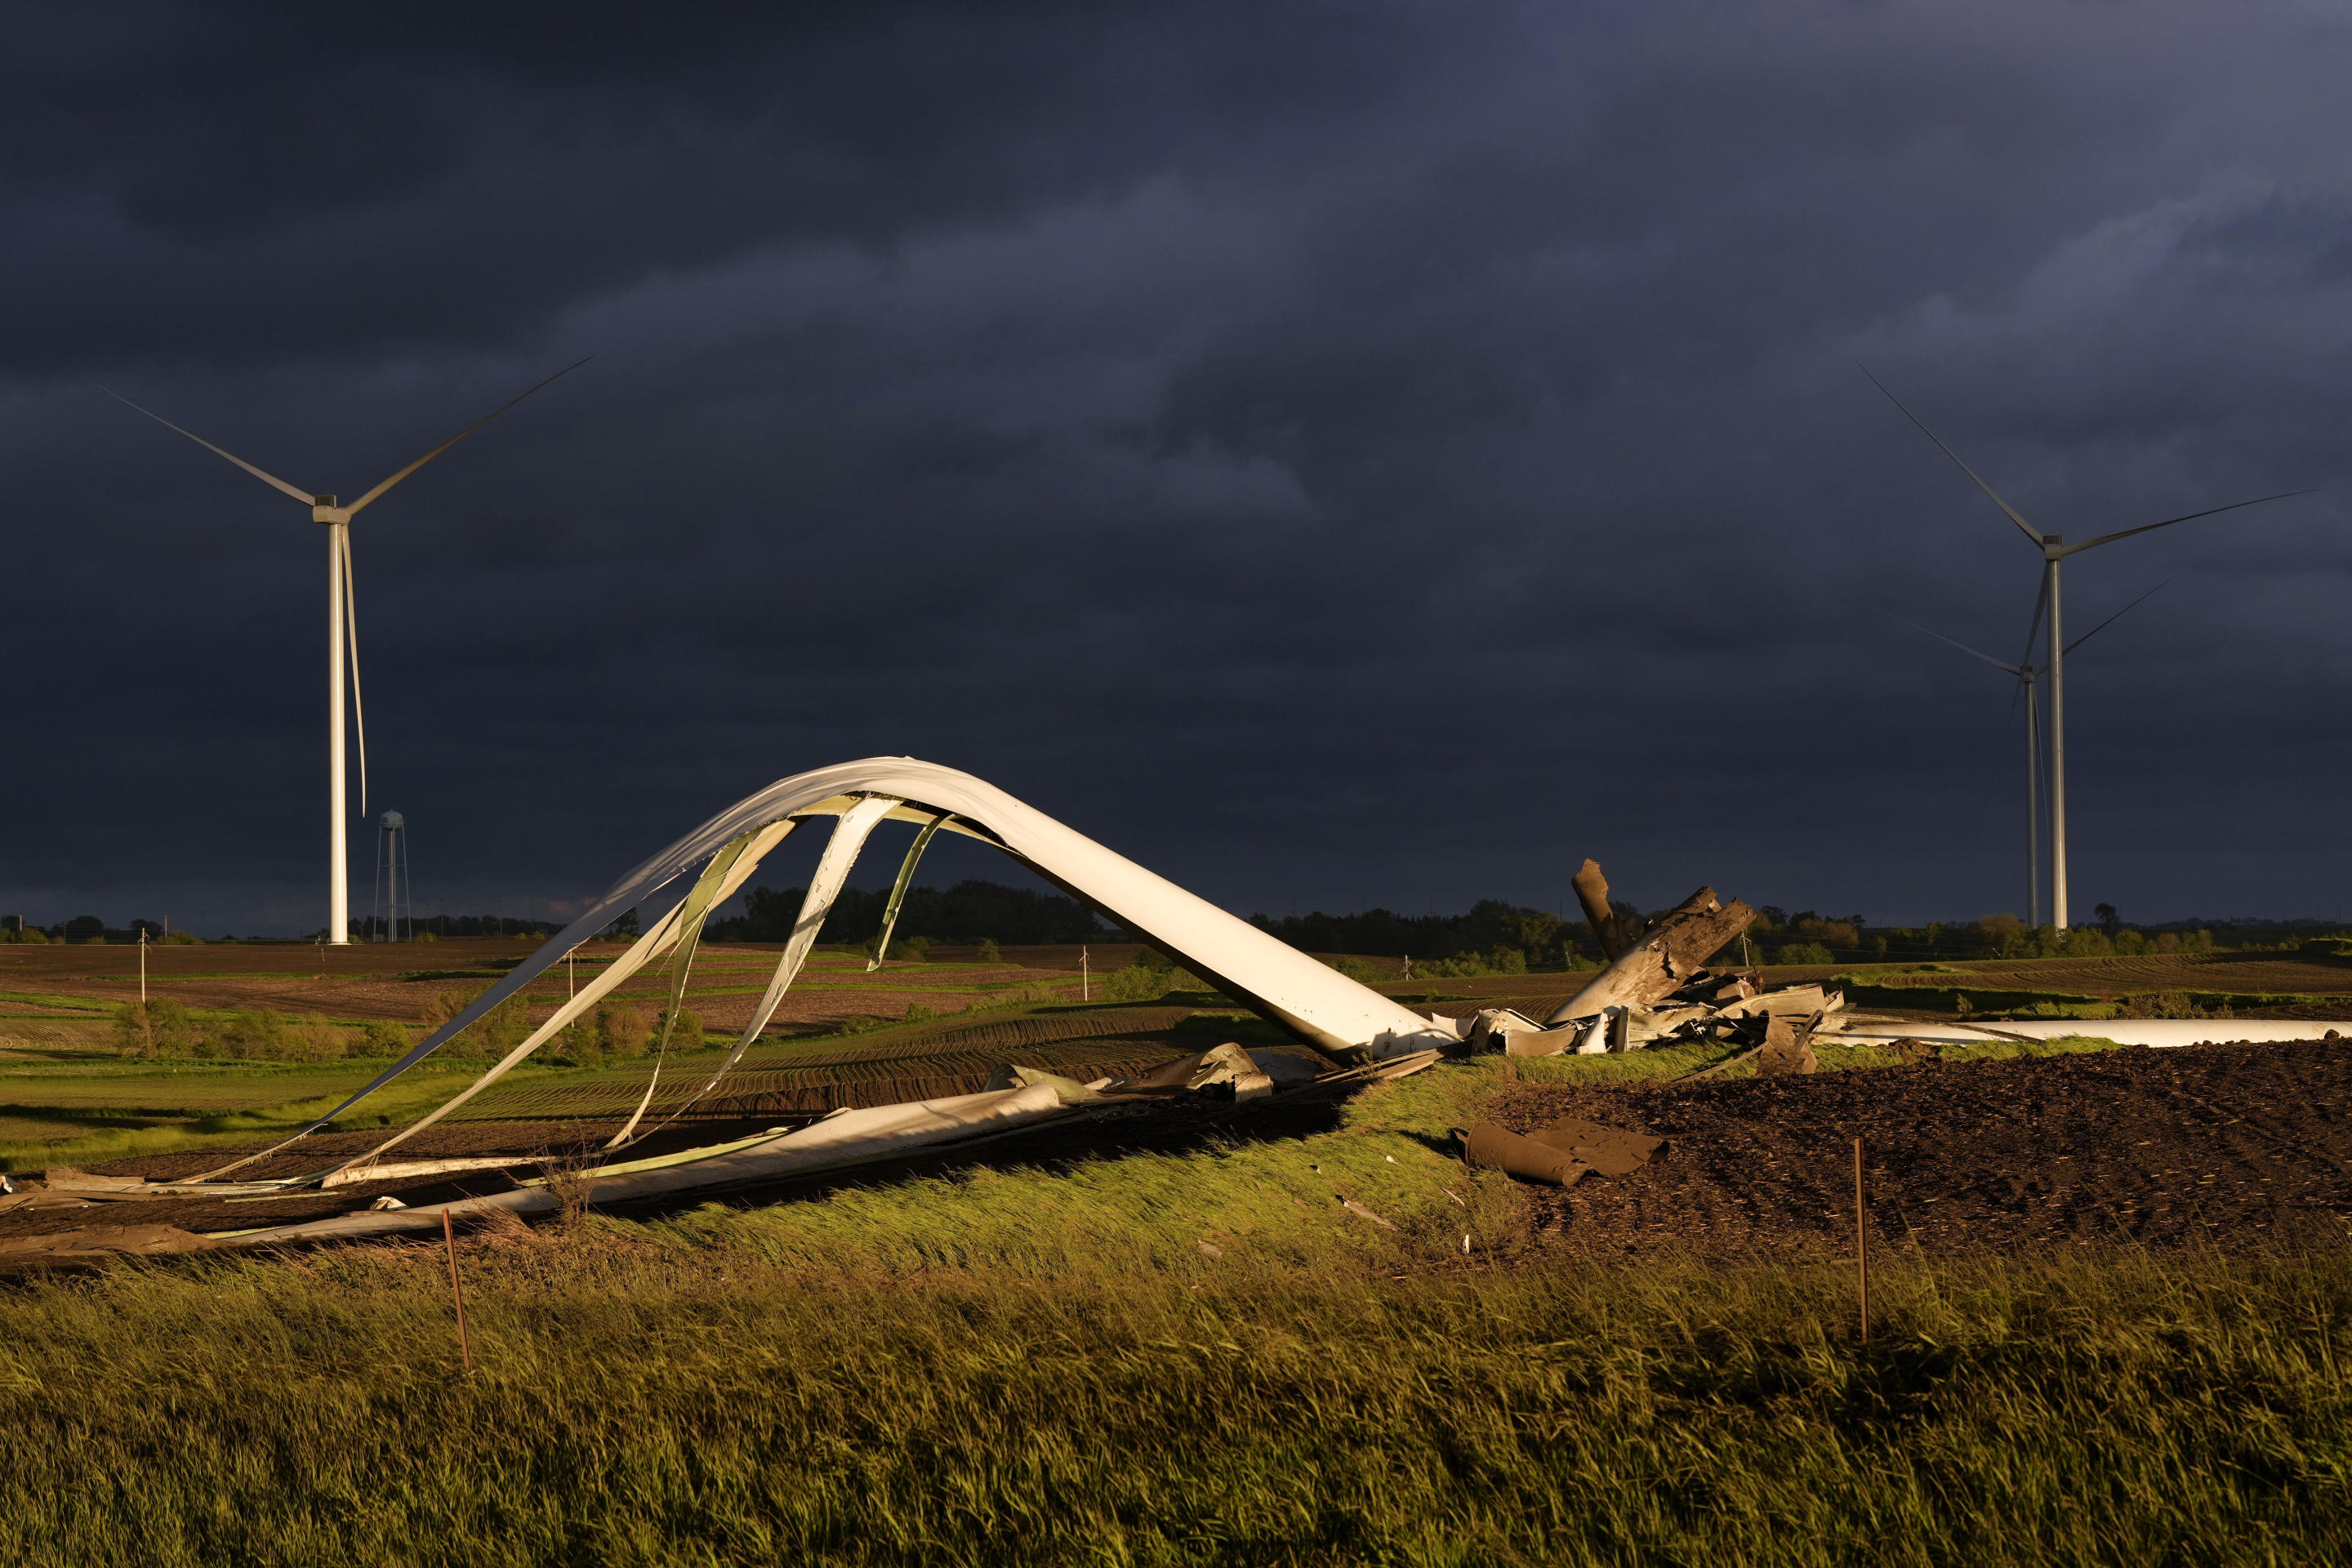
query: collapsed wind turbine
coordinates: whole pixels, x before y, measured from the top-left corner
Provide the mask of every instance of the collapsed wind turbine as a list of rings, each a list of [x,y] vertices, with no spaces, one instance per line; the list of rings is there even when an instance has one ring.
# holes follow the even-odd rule
[[[2026,715],[2027,813],[2026,817],[2026,901],[2029,926],[2042,925],[2040,866],[2041,804],[2046,784],[2042,773],[2037,689],[2043,668],[2030,662],[2031,646],[2041,621],[2042,605],[2039,600],[2027,636],[2028,653],[2014,666],[1903,617],[1891,617],[2011,675],[2023,700]],[[2065,647],[2064,653],[2070,655],[2166,584],[2160,582]]]
[[[2182,515],[2069,544],[2063,534],[2042,532],[2028,521],[1864,367],[1860,367],[1876,387],[1972,479],[2041,552],[2044,564],[2042,595],[2048,607],[2049,755],[2053,923],[2062,931],[2068,926],[2063,667],[2061,565],[2064,558],[2133,536],[2200,518],[2313,492],[2307,489],[2273,494]]]
[[[363,712],[361,703],[349,525],[355,515],[428,462],[534,393],[588,361],[583,359],[549,376],[392,474],[348,506],[339,504],[338,496],[304,491],[105,387],[108,395],[194,441],[310,509],[312,521],[328,528],[330,877],[327,940],[337,946],[348,943],[347,787],[345,756],[344,673],[346,646],[350,653],[350,684],[360,747],[361,809],[364,815],[366,779]]]

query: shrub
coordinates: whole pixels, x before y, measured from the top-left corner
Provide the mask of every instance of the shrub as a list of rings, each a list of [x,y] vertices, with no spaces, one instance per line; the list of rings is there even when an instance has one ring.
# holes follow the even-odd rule
[[[1118,969],[1097,974],[1090,986],[1093,998],[1097,1001],[1137,1001],[1156,999],[1173,988],[1177,972],[1173,968],[1157,969],[1143,963],[1131,963]]]
[[[1465,952],[1448,959],[1414,962],[1415,975],[1425,978],[1474,977],[1493,974],[1521,974],[1528,972],[1528,956],[1522,949],[1507,946],[1499,946],[1488,952]]]
[[[362,1031],[359,1054],[373,1057],[397,1057],[405,1053],[412,1042],[408,1028],[396,1023],[378,1020],[366,1023]]]
[[[273,1058],[278,1054],[278,1035],[284,1019],[272,1010],[254,1012],[231,1012],[219,1016],[205,1027],[201,1055],[243,1060]]]
[[[165,933],[160,940],[163,944],[174,945],[202,945],[204,940],[191,932],[184,930]]]
[[[984,938],[979,945],[978,962],[985,963],[999,963],[1003,962],[998,942],[992,938]]]
[[[156,1055],[183,1058],[192,1053],[197,1039],[196,1026],[187,1008],[178,1002],[159,998],[147,1004],[147,1023]]]
[[[311,1061],[341,1059],[349,1053],[349,1035],[322,1016],[313,1015],[282,1028],[278,1038],[282,1059]]]
[[[492,1057],[500,1058],[529,1037],[533,1027],[529,1016],[529,997],[519,993],[484,1015],[469,1030],[476,1042],[476,1051]]]
[[[117,1010],[110,1033],[111,1043],[119,1053],[125,1057],[146,1058],[155,1055],[155,1046],[151,1027],[149,1006],[140,1003],[125,1003]]]
[[[625,1005],[601,1005],[596,1011],[595,1025],[598,1045],[607,1054],[625,1058],[644,1055],[649,1043],[649,1034],[645,1015],[635,1007]]]
[[[1781,965],[1826,965],[1836,962],[1830,949],[1818,942],[1801,942],[1783,945],[1773,953],[1772,963]]]
[[[656,1018],[656,1038],[666,1032],[666,1050],[673,1052],[698,1051],[705,1047],[706,1038],[703,1022],[693,1010],[680,1006],[673,1021],[669,1009],[664,1008]]]

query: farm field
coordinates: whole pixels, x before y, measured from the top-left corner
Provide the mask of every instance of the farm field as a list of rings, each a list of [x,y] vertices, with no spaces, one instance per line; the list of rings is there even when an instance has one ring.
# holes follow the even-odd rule
[[[1008,1058],[1082,1080],[1133,1069],[1227,1037],[1262,1046],[1282,1038],[1220,997],[1192,992],[1134,1004],[1087,1000],[1096,983],[1135,955],[1124,943],[1078,947],[1007,949],[1003,963],[979,963],[976,950],[935,949],[929,963],[895,963],[870,975],[856,953],[819,951],[767,1032],[716,1095],[687,1104],[748,1014],[775,962],[774,947],[712,943],[698,962],[685,1002],[710,1032],[708,1049],[672,1056],[648,1109],[705,1127],[969,1091]],[[0,945],[0,1168],[18,1169],[247,1142],[318,1117],[384,1065],[382,1057],[331,1061],[122,1060],[109,1040],[113,1012],[140,994],[136,948]],[[2157,998],[2192,1011],[2260,1010],[2287,1016],[2352,1017],[2352,962],[2299,952],[1766,969],[1768,984],[1822,980],[1869,1008],[1920,1016],[2030,1014],[2101,1017]],[[295,942],[156,946],[146,951],[149,994],[198,1010],[265,1009],[349,1025],[395,1022],[417,1038],[440,1009],[488,985],[536,946],[522,939],[356,946],[339,952]],[[625,1116],[645,1094],[654,1066],[643,1058],[574,1063],[544,1052],[429,1135],[447,1153],[585,1139]],[[1407,1005],[1454,1016],[1500,1004],[1540,1017],[1584,984],[1589,973],[1530,973],[1374,982]],[[484,1064],[464,1058],[428,1061],[353,1113],[353,1131],[402,1121],[445,1098]],[[530,1017],[543,1020],[563,998],[567,983],[610,960],[618,944],[597,943],[530,988]],[[635,976],[614,998],[650,1016],[667,1002],[667,976],[657,971]]]
[[[1231,1105],[1163,1131],[1033,1138],[897,1172],[671,1211],[484,1228],[458,1242],[474,1370],[462,1365],[438,1243],[158,1263],[13,1286],[0,1398],[19,1457],[0,1477],[0,1557],[37,1561],[457,1563],[1013,1561],[1526,1563],[1682,1560],[1800,1563],[1870,1560],[2033,1563],[2341,1560],[2351,1546],[2352,1261],[2343,1244],[2351,1052],[2316,1045],[2127,1053],[1990,1047],[1924,1067],[1852,1050],[1816,1078],[1654,1086],[1706,1055],[1700,1047],[1606,1058],[1465,1061],[1341,1099]],[[1649,1168],[1561,1192],[1463,1168],[1445,1133],[1484,1112],[1530,1127],[1567,1111],[1665,1135]],[[1868,1138],[1877,1268],[1866,1347],[1841,1240],[1848,1136]]]
[[[394,1563],[1116,1561],[1832,1563],[1865,1536],[1916,1562],[2336,1561],[2351,1550],[2352,1051],[2334,1043],[2119,1052],[2085,1040],[1953,1048],[1924,1067],[1871,1048],[1825,1047],[1815,1077],[1668,1081],[1719,1057],[1706,1046],[1599,1058],[1451,1062],[1400,1082],[1064,1122],[879,1169],[461,1236],[473,1371],[457,1348],[443,1250],[408,1243],[273,1257],[181,1256],[76,1278],[15,1274],[0,1396],[20,1460],[0,1475],[0,1560]],[[647,1151],[730,1137],[835,1108],[969,1090],[1006,1060],[1082,1078],[1130,1070],[1223,1040],[1285,1045],[1272,1028],[1202,991],[1090,998],[1074,951],[935,955],[868,976],[853,954],[819,954],[803,1010],[760,1040],[718,1097],[689,1104],[719,1049],[665,1060],[652,1114],[685,1113]],[[108,1041],[126,983],[118,950],[36,951],[5,983],[26,1011],[0,1020],[0,1159],[182,1178],[276,1142],[382,1068],[383,1062],[124,1059]],[[423,1026],[442,994],[488,984],[527,944],[455,943],[341,954],[305,971],[258,948],[166,951],[149,985],[197,1008],[259,1008]],[[643,1098],[656,1064],[642,1058],[527,1066],[405,1149],[559,1156],[593,1145]],[[1526,1131],[1572,1115],[1664,1138],[1648,1167],[1559,1190],[1465,1168],[1450,1132],[1485,1115]],[[1951,994],[2127,995],[2222,971],[2172,959],[2158,972],[2068,964],[1783,972],[1949,1007]],[[480,1058],[426,1062],[340,1123],[246,1173],[284,1176],[361,1152],[469,1080]],[[364,1184],[279,1199],[163,1199],[135,1205],[140,1221],[207,1232],[301,1220],[374,1201]],[[1549,1010],[1588,977],[1527,973],[1382,984],[1432,1011]],[[773,950],[716,947],[698,967],[688,1005],[717,1021],[763,981]],[[1853,1137],[1867,1142],[1874,1336],[1861,1343],[1849,1258]],[[0,1215],[0,1247],[93,1224],[87,1209],[19,1208]],[[2256,963],[2263,991],[2328,1003],[2335,970]]]

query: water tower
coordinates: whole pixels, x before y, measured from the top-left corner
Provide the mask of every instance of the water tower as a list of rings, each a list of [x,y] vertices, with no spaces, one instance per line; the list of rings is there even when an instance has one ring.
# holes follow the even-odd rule
[[[397,811],[385,811],[379,819],[373,927],[376,941],[405,941],[413,935],[414,916],[409,878],[408,846],[404,815]]]

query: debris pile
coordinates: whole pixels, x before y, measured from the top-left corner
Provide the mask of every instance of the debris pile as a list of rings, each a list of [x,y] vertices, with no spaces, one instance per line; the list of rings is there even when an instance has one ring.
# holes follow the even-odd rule
[[[1813,1071],[1810,1037],[1844,1006],[1844,996],[1811,984],[1765,991],[1755,970],[1712,971],[1706,963],[1740,936],[1756,918],[1756,911],[1737,900],[1725,903],[1705,886],[1642,931],[1607,901],[1607,884],[1595,862],[1588,859],[1573,882],[1593,933],[1611,961],[1603,970],[1541,1023],[1507,1007],[1482,1011],[1466,1023],[1465,1037],[1472,1050],[1496,1048],[1515,1057],[1610,1053],[1641,1048],[1659,1043],[1725,1042],[1764,1054],[1766,1071]]]

